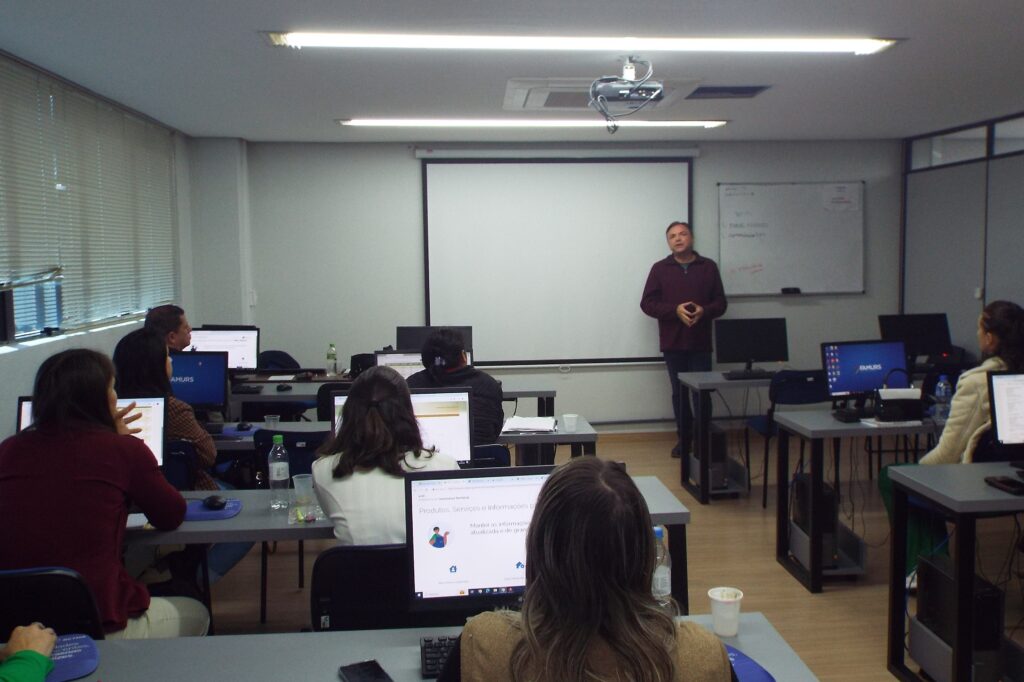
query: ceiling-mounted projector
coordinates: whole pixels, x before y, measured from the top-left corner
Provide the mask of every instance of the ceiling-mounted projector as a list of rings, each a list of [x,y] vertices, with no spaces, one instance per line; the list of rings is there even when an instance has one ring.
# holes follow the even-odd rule
[[[628,81],[619,79],[608,82],[598,82],[593,85],[592,93],[595,98],[600,97],[609,102],[644,104],[651,101],[660,101],[664,96],[664,88],[662,82],[650,80],[639,84],[635,81]]]

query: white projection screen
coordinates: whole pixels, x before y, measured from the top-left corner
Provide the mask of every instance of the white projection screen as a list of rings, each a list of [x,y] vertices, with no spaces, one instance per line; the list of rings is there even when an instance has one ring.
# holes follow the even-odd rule
[[[460,324],[473,326],[474,360],[479,363],[615,362],[659,358],[656,321],[642,314],[638,304],[651,264],[668,255],[663,233],[672,220],[690,220],[691,159],[667,158],[643,159],[578,159],[424,160],[427,303],[430,325]]]

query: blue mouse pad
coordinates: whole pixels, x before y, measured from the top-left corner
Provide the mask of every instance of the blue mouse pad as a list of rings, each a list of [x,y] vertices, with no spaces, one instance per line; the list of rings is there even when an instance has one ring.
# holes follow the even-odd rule
[[[60,635],[56,641],[55,647],[51,655],[54,666],[51,672],[45,678],[46,682],[63,682],[84,677],[90,674],[97,669],[99,660],[98,651],[94,642],[89,636],[82,634]]]
[[[769,673],[758,663],[742,652],[729,645],[725,645],[730,660],[739,682],[775,682],[775,678]]]
[[[242,508],[242,504],[240,500],[236,499],[228,499],[225,508],[220,510],[212,510],[206,509],[203,505],[203,500],[188,500],[185,521],[223,520],[231,518],[239,514]],[[216,493],[211,491],[211,495]]]

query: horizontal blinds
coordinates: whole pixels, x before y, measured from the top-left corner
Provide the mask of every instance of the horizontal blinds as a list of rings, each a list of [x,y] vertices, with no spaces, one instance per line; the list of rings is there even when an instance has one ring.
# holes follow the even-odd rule
[[[60,327],[71,328],[137,311],[176,298],[177,273],[173,138],[171,131],[19,64],[0,57],[0,175],[0,282],[57,267],[62,268]],[[25,310],[30,295],[19,295],[24,321],[31,317]],[[52,309],[53,295],[36,298]],[[35,311],[38,318],[49,318],[42,309]],[[19,332],[25,332],[19,319]]]

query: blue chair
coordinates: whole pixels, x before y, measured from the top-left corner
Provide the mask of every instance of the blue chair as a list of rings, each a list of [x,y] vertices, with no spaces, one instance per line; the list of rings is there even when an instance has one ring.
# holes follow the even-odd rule
[[[73,634],[85,634],[96,640],[105,638],[102,622],[93,595],[81,575],[72,569],[57,567],[39,567],[35,568],[0,571],[0,637],[6,638],[15,627],[38,621],[54,629],[58,635]]]
[[[752,417],[747,420],[744,437],[748,472],[750,467],[750,453],[749,434],[752,429],[764,438],[764,473],[762,503],[764,509],[767,505],[767,491],[769,476],[769,454],[771,440],[778,432],[774,417],[777,407],[781,405],[803,405],[831,401],[824,370],[781,370],[773,376],[769,389],[770,406],[766,415]]]

